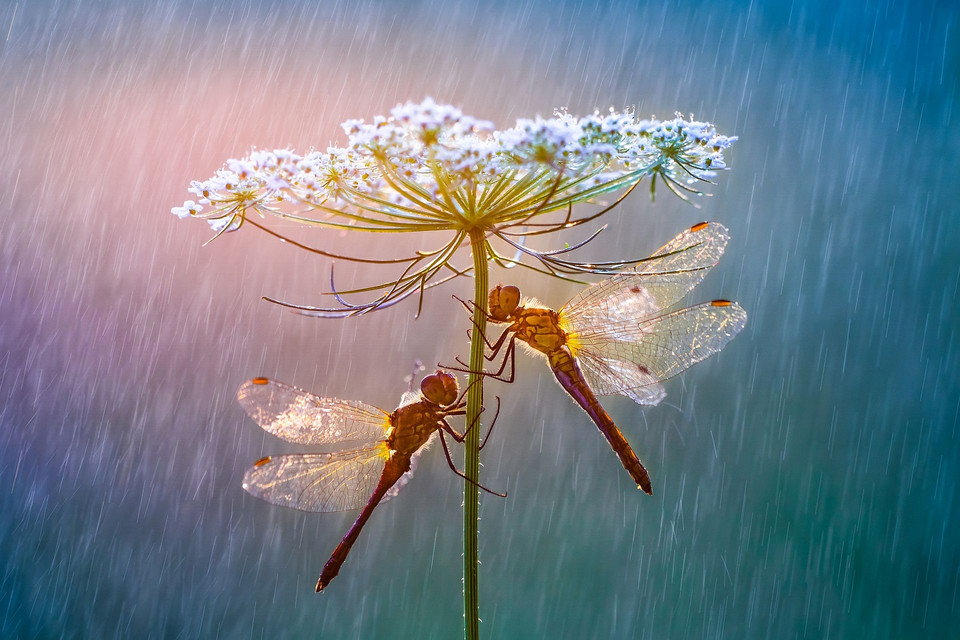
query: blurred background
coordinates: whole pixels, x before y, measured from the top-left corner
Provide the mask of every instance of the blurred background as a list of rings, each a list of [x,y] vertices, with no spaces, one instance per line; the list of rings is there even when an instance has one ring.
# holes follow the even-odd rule
[[[652,472],[656,496],[638,493],[595,428],[554,383],[543,361],[520,357],[517,384],[490,388],[505,399],[499,426],[484,454],[483,481],[511,496],[481,499],[481,630],[489,638],[946,638],[960,615],[960,432],[960,248],[957,111],[960,82],[960,12],[952,2],[592,2],[342,1],[147,2],[4,0],[0,8],[0,564],[0,637],[453,638],[461,634],[461,488],[436,449],[427,452],[411,485],[375,514],[340,576],[322,597],[312,593],[318,571],[356,514],[302,514],[256,501],[239,487],[244,469],[262,455],[295,449],[263,433],[233,401],[236,386],[253,375],[271,376],[315,391],[394,408],[416,357],[428,364],[466,354],[467,320],[449,294],[470,295],[467,279],[432,291],[418,321],[412,302],[360,319],[333,321],[297,317],[259,299],[263,294],[309,304],[325,303],[329,264],[250,229],[201,246],[212,235],[204,223],[177,220],[168,210],[191,196],[185,187],[253,147],[310,149],[344,142],[340,121],[386,113],[397,102],[430,96],[506,127],[517,117],[635,105],[642,115],[692,114],[741,139],[728,155],[729,170],[697,210],[662,191],[655,204],[639,191],[606,219],[614,228],[579,254],[585,258],[645,255],[700,219],[723,222],[733,235],[725,257],[690,299],[735,298],[751,313],[748,328],[719,355],[667,383],[667,401],[645,410],[620,397],[603,401]],[[317,231],[298,236],[324,248],[371,255],[403,255],[398,239]],[[580,287],[496,268],[491,275],[558,307]],[[341,286],[379,282],[388,271],[340,264]],[[535,246],[548,248],[585,237],[576,232]]]

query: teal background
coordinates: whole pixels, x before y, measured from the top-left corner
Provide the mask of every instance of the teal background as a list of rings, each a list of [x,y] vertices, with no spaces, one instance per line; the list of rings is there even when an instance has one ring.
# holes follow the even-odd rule
[[[262,295],[319,303],[329,265],[246,229],[203,248],[206,226],[177,220],[168,211],[188,197],[186,186],[252,146],[309,148],[343,140],[339,121],[384,113],[397,102],[429,95],[499,124],[564,106],[575,113],[635,104],[641,114],[693,113],[741,139],[727,156],[731,168],[696,209],[667,196],[631,195],[584,258],[646,254],[702,218],[722,222],[732,231],[728,253],[690,299],[735,298],[750,312],[749,326],[722,354],[669,382],[665,404],[644,410],[619,397],[603,401],[653,473],[654,498],[636,492],[595,429],[555,384],[542,361],[522,357],[516,385],[489,388],[505,400],[501,421],[483,458],[483,481],[511,493],[507,500],[483,497],[480,537],[482,634],[490,638],[941,638],[954,636],[960,613],[960,508],[958,504],[960,385],[957,106],[960,66],[957,6],[950,2],[403,2],[0,2],[0,472],[0,636],[7,638],[453,638],[461,633],[460,487],[433,449],[401,496],[378,510],[336,582],[322,597],[312,592],[317,573],[355,514],[302,515],[253,500],[239,488],[244,469],[263,454],[293,449],[262,433],[232,400],[237,385],[253,375],[267,375],[325,393],[393,408],[415,357],[431,363],[465,353],[467,320],[449,294],[469,295],[468,281],[432,291],[419,321],[411,304],[348,322],[302,319],[259,300]],[[304,238],[325,248],[389,256],[438,243],[319,232]],[[516,282],[529,294],[558,307],[579,287],[495,269],[491,280]],[[344,285],[382,279],[384,271],[337,266]],[[585,237],[574,233],[536,245],[545,249]]]

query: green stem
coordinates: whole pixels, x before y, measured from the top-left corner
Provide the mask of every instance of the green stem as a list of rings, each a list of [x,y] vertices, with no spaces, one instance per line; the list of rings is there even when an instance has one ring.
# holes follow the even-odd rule
[[[479,640],[478,570],[478,513],[479,493],[476,484],[464,481],[463,532],[464,627],[466,640]],[[488,276],[488,266],[484,234],[482,230],[474,230],[469,233],[473,257],[475,289],[474,298],[475,307],[473,317],[476,327],[471,333],[470,369],[474,372],[482,371],[484,362],[484,344],[482,335],[485,330],[487,302]],[[480,431],[479,417],[483,400],[482,377],[477,373],[471,373],[469,377],[466,424],[474,426],[467,435],[465,443],[465,476],[479,483],[479,453]]]

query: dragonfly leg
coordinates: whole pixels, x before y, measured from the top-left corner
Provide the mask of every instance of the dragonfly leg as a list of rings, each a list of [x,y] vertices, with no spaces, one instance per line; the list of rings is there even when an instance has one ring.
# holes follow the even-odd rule
[[[479,325],[475,319],[471,316],[470,321],[479,332],[486,345],[491,351],[490,355],[483,356],[489,361],[492,361],[496,356],[506,337],[506,335],[510,330],[509,328],[505,329],[498,339],[493,343],[488,339],[485,332]],[[503,322],[495,319],[487,312],[479,307],[472,301],[467,302],[455,295],[453,297],[459,301],[470,312],[475,308],[485,315],[487,319],[495,323]],[[467,330],[468,339],[472,339],[472,330]]]
[[[471,314],[476,310],[480,311],[488,320],[493,319],[489,312],[481,308],[473,301],[467,301],[455,295],[451,296],[460,302],[466,309]]]
[[[515,379],[515,362],[516,340],[514,336],[509,342],[503,359],[499,368],[496,373],[483,372],[483,375],[505,383],[513,383]],[[505,376],[503,374],[506,368],[508,360],[510,363],[510,371],[509,375]]]
[[[491,376],[491,373],[484,371],[477,372],[470,368],[468,364],[464,362],[458,357],[454,359],[462,366],[456,367],[448,365],[442,365],[442,363],[438,363],[438,367],[445,370],[471,374],[476,373],[480,376]]]
[[[455,361],[463,368],[455,369],[458,371],[469,373],[473,372],[473,370],[469,368],[469,364],[463,361],[459,356],[455,356]],[[492,358],[488,358],[487,356],[483,356],[487,359],[492,361]]]
[[[483,440],[479,446],[479,450],[481,450],[485,447],[499,416],[500,408],[501,405],[499,396],[495,396],[497,402],[497,406],[494,417]]]
[[[506,498],[507,496],[506,492],[500,493],[492,490],[488,488],[468,477],[457,469],[453,461],[442,431],[440,433],[440,438],[445,455],[449,466],[453,472],[481,489],[491,494],[499,497]]]
[[[488,340],[484,332],[480,330],[475,321],[471,317],[471,321],[476,329],[478,330],[487,347],[491,351],[490,355],[484,355],[485,359],[492,361],[496,356],[502,346],[508,332],[510,332],[510,328],[505,329],[504,331],[496,341],[492,343]],[[472,330],[467,331],[468,338],[472,338]]]
[[[466,403],[464,400],[471,388],[481,380],[480,376],[471,382],[470,382],[450,408],[452,410],[458,411],[466,407]],[[438,362],[438,366],[446,369],[468,373],[471,372],[469,368],[461,369],[450,367],[443,367]],[[449,413],[446,415],[462,415],[466,412],[461,412],[458,414]],[[462,363],[457,357],[457,361]]]
[[[499,369],[493,373],[486,371],[474,371],[457,356],[456,360],[462,367],[455,367],[442,365],[438,364],[438,366],[448,370],[471,374],[476,374],[479,376],[474,383],[482,377],[489,377],[493,379],[507,383],[512,383],[515,378],[515,359],[516,339],[514,337],[509,340],[506,353]],[[506,377],[503,376],[508,360],[510,363],[510,374]],[[503,334],[507,335],[508,331]]]
[[[482,414],[487,409],[483,406],[481,406],[480,412],[462,434],[459,434],[445,419],[441,419],[444,430],[459,443],[464,441],[467,436],[478,423]],[[465,415],[466,411],[462,410],[446,412],[446,416],[457,415]],[[496,395],[497,405],[497,409],[494,418],[494,424],[499,414],[500,408],[500,398]],[[481,450],[489,435],[489,430],[480,447]],[[490,427],[492,430],[493,422]]]
[[[458,367],[444,365],[440,362],[437,363],[437,368],[449,371],[454,371],[468,374],[472,372],[467,364],[462,361],[457,355],[454,360],[462,366]],[[459,404],[464,396],[467,394],[465,389],[456,403]]]
[[[452,298],[456,300],[466,309],[468,313],[472,313],[474,311],[471,307],[469,302],[465,300],[454,294],[453,293]]]
[[[461,443],[465,440],[467,433],[461,434],[456,431],[445,419],[441,419],[441,425],[442,430],[449,434],[456,442]],[[447,415],[453,415],[452,413]]]
[[[464,441],[467,436],[478,422],[480,416],[478,415],[471,425],[467,428],[463,434],[458,434],[446,420],[440,420],[445,425],[444,430],[459,443]],[[494,396],[497,402],[497,406],[494,417],[489,427],[487,432],[479,446],[479,451],[485,447],[499,416],[501,405],[500,396]],[[464,415],[466,411],[456,411],[447,413],[448,416],[453,415]],[[481,414],[485,411],[485,407],[481,407]]]
[[[481,371],[479,376],[464,389],[460,396],[446,411],[446,415],[451,416],[463,416],[467,411],[459,411],[468,405],[464,400],[469,392],[471,387],[479,382],[485,375],[489,375],[486,371]],[[458,357],[456,361],[463,365],[463,369],[456,367],[450,367],[437,363],[437,367],[451,371],[458,371],[462,373],[473,373],[473,370],[462,360]]]
[[[505,341],[510,330],[508,327],[500,336],[495,343],[491,345],[484,336],[484,340],[491,351],[489,356],[485,355],[485,359],[492,362],[498,355]]]

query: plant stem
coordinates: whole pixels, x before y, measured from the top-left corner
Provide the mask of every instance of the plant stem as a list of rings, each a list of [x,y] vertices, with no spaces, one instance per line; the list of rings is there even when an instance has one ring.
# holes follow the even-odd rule
[[[476,484],[464,481],[463,531],[464,629],[466,640],[479,640],[478,570],[478,516],[479,494]],[[482,230],[474,230],[470,232],[471,247],[473,255],[475,288],[474,299],[475,306],[473,318],[476,325],[471,333],[470,369],[474,372],[482,371],[484,350],[483,332],[485,332],[488,282],[488,267],[484,234]],[[467,397],[466,425],[474,425],[467,435],[465,443],[465,476],[479,483],[479,446],[481,429],[479,419],[483,399],[482,378],[478,373],[471,373],[468,382],[470,386]]]

